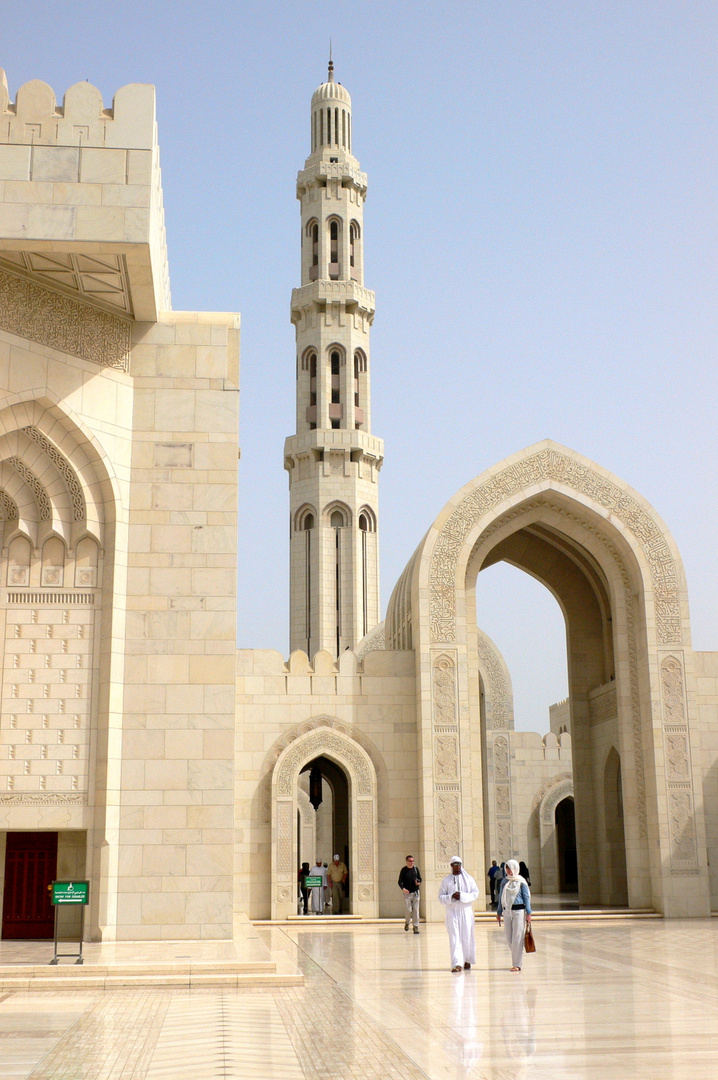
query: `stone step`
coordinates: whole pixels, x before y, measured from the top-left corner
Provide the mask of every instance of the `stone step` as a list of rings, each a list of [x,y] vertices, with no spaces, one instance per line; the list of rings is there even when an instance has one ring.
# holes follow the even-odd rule
[[[0,991],[15,990],[104,989],[140,987],[184,988],[215,987],[237,988],[271,986],[302,986],[305,978],[301,973],[278,972],[275,962],[221,963],[213,962],[126,964],[88,964],[78,965],[66,962],[56,966],[44,965],[7,965],[0,967]]]

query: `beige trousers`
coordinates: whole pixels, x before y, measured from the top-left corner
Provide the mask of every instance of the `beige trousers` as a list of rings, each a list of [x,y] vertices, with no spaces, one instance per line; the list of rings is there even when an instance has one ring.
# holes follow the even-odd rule
[[[521,968],[524,948],[525,926],[525,910],[514,911],[507,919],[504,915],[504,928],[507,943],[511,951],[512,961],[512,966]]]

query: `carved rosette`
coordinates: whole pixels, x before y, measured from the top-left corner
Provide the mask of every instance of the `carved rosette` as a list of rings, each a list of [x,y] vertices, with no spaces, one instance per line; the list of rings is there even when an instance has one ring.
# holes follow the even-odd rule
[[[669,825],[671,874],[697,873],[699,869],[694,807],[695,803],[690,756],[690,740],[687,722],[687,704],[685,690],[685,678],[682,657],[674,653],[663,657],[660,666],[660,677],[666,790]]]
[[[531,486],[546,480],[558,482],[595,501],[619,520],[636,538],[650,567],[655,603],[657,636],[659,644],[676,644],[682,641],[676,565],[664,535],[650,515],[631,495],[607,478],[554,449],[546,449],[508,467],[468,494],[447,520],[437,541],[431,559],[430,586],[430,620],[432,641],[436,643],[456,643],[456,576],[458,563],[467,535],[483,517],[502,502]]]

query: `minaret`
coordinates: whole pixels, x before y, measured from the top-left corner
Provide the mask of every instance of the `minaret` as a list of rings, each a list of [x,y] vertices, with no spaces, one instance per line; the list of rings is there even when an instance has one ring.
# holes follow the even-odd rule
[[[331,58],[327,81],[316,90],[311,101],[311,153],[297,179],[297,194],[301,207],[301,286],[292,292],[291,317],[296,333],[296,433],[285,441],[285,462],[290,484],[290,627],[291,649],[303,649],[310,657],[322,648],[337,656],[352,647],[379,622],[378,517],[378,474],[383,458],[383,441],[370,434],[369,334],[375,311],[374,293],[364,287],[363,260],[363,209],[368,183],[352,153],[351,97],[344,87],[335,81]]]

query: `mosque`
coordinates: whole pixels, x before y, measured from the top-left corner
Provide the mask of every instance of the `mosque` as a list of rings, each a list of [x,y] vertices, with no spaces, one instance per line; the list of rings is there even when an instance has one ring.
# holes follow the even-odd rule
[[[240,318],[236,313],[176,311],[171,306],[153,86],[128,84],[106,108],[99,91],[85,81],[70,87],[60,105],[46,83],[29,81],[10,100],[4,75],[0,83],[0,632],[3,651],[0,732],[0,865],[3,939],[53,936],[47,884],[55,878],[90,881],[86,935],[95,940],[227,939],[240,934],[248,919],[282,919],[297,913],[297,867],[339,853],[349,868],[346,912],[366,918],[398,916],[404,910],[395,879],[408,850],[416,855],[425,880],[423,916],[441,919],[434,895],[456,850],[480,879],[491,859],[521,856],[531,866],[534,893],[577,892],[580,903],[651,908],[667,917],[706,916],[718,907],[718,654],[692,651],[687,589],[679,552],[665,524],[637,491],[579,453],[546,440],[492,466],[454,494],[418,543],[380,621],[378,487],[385,448],[371,427],[370,342],[375,294],[364,285],[363,220],[368,180],[354,154],[351,100],[331,68],[311,100],[311,147],[296,184],[301,214],[301,279],[290,300],[296,335],[296,430],[284,442],[290,491],[291,654],[236,648],[237,482]],[[502,559],[528,572],[554,593],[566,618],[569,695],[552,708],[550,734],[514,731],[510,674],[501,654],[476,622],[475,584],[480,571]]]

